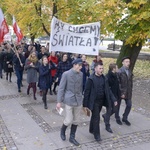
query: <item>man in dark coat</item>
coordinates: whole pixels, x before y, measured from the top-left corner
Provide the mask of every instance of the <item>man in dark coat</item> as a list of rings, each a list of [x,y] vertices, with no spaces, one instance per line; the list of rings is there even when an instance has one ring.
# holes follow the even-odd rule
[[[107,112],[106,113],[101,116],[103,116],[106,128],[107,131],[111,133],[113,133],[110,127],[110,116],[115,113],[116,113],[117,108],[117,104],[120,99],[120,95],[119,82],[117,75],[118,67],[116,64],[112,63],[109,66],[109,70],[107,75],[106,76],[107,80],[108,78],[109,87],[112,93],[116,99],[116,101],[115,102],[111,101],[111,109],[107,109]]]
[[[21,88],[23,75],[24,66],[25,62],[25,58],[22,53],[22,49],[20,46],[17,51],[16,52],[16,53],[13,57],[13,59],[14,67],[17,78],[18,92],[21,92]]]
[[[49,55],[46,51],[46,50],[45,46],[43,46],[41,47],[41,51],[42,52],[38,53],[38,59],[41,60],[43,56],[47,56],[48,58]]]
[[[130,112],[132,106],[131,97],[132,99],[132,95],[133,79],[132,81],[133,75],[129,68],[130,64],[130,58],[128,57],[124,57],[122,60],[122,62],[123,66],[119,69],[118,73],[120,86],[121,96],[120,100],[118,104],[118,108],[116,118],[118,124],[122,124],[123,121],[126,125],[130,126],[131,124],[128,120],[128,116]],[[123,99],[124,99],[126,104],[126,107],[123,115],[122,122],[120,121],[119,112],[121,101]]]
[[[99,63],[96,63],[95,66],[95,71],[88,79],[85,88],[83,104],[84,110],[90,109],[92,113],[91,119],[90,122],[89,132],[93,134],[96,141],[99,142],[101,141],[100,132],[99,124],[100,120],[100,114],[102,107],[102,106],[106,106],[108,108],[110,107],[111,99],[112,98],[114,102],[116,100],[110,91],[107,78],[103,75],[103,64]]]

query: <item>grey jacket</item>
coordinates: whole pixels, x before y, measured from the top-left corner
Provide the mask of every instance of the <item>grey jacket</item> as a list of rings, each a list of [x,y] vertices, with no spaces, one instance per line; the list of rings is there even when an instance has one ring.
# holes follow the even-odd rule
[[[39,81],[38,80],[38,75],[39,63],[38,61],[35,65],[34,63],[35,67],[31,67],[30,65],[30,61],[27,59],[26,58],[25,66],[25,70],[27,70],[27,83],[31,83]]]
[[[62,102],[67,105],[72,106],[78,106],[82,105],[82,99],[84,98],[82,98],[83,76],[82,72],[78,73],[75,70],[71,69],[63,73],[60,83],[58,90],[57,98],[57,102]]]

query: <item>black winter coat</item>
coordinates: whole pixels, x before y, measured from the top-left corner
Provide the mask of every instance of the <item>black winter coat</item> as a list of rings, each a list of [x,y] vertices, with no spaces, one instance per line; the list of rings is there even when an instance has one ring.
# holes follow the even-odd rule
[[[52,79],[50,73],[49,66],[48,65],[44,66],[43,63],[39,68],[39,81],[38,85],[41,90],[46,90],[50,88],[52,81]]]
[[[93,110],[94,102],[95,102],[97,93],[96,84],[97,80],[96,82],[94,75],[95,76],[94,72],[88,79],[85,87],[84,96],[83,103],[83,107],[86,107],[90,109],[91,110]],[[105,99],[103,105],[104,106],[108,108],[108,109],[111,108],[111,101],[115,102],[116,100],[116,98],[115,98],[110,90],[108,83],[108,79],[103,75],[103,76],[105,80]]]
[[[13,72],[13,53],[9,52],[6,52],[4,55],[4,68],[5,72]]]
[[[119,84],[119,80],[117,74],[118,73],[114,73],[112,72],[110,70],[106,76],[108,79],[108,81],[110,89],[117,100],[119,100],[121,95],[120,94]]]
[[[2,50],[0,53],[0,63],[3,64],[4,60],[4,52]]]

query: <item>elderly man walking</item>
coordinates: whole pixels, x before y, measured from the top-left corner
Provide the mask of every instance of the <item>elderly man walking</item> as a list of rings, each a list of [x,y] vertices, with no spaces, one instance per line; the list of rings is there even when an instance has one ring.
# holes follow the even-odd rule
[[[122,59],[122,64],[123,66],[119,69],[118,73],[120,85],[121,97],[119,102],[118,100],[118,109],[116,115],[116,121],[119,125],[123,125],[122,124],[123,121],[126,125],[130,126],[131,124],[128,120],[128,116],[130,112],[132,105],[132,100],[131,102],[132,97],[132,93],[133,81],[133,75],[130,69],[129,70],[130,64],[130,59],[129,57],[125,57],[123,58]],[[123,100],[124,98],[126,105],[126,106],[125,110],[123,114],[122,123],[120,119],[119,112],[122,98]]]
[[[82,106],[82,95],[83,79],[83,75],[81,71],[82,65],[82,59],[78,58],[72,62],[73,66],[71,69],[63,73],[58,90],[57,100],[57,104],[56,108],[59,109],[61,108],[61,103],[63,102],[65,105],[65,109],[66,113],[64,121],[62,126],[60,135],[62,140],[66,140],[66,137],[65,132],[68,126],[71,124],[71,128],[69,141],[75,145],[77,146],[81,145],[75,140],[75,134],[77,129],[78,121],[80,115],[80,111]]]

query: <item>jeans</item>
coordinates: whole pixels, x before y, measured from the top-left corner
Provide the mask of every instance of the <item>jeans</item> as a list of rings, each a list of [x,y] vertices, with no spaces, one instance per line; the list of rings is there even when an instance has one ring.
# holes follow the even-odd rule
[[[132,105],[132,101],[127,99],[125,99],[126,106],[125,110],[123,114],[123,119],[126,120],[128,119],[128,116],[130,112]],[[116,120],[120,120],[119,112],[121,103],[121,100],[119,100],[118,103],[118,107],[117,111],[115,115]]]
[[[15,70],[17,78],[17,82],[18,90],[22,89],[21,88],[22,79],[23,75],[23,70]]]

